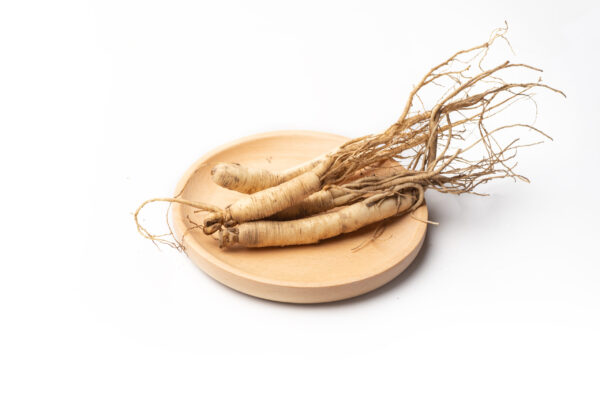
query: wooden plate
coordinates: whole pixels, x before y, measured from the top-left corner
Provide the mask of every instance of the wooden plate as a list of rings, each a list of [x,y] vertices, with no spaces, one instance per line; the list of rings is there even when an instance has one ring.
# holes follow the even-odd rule
[[[220,249],[217,241],[205,235],[199,230],[192,230],[183,238],[186,252],[193,262],[213,278],[234,289],[258,297],[277,301],[299,303],[316,303],[340,300],[363,294],[384,285],[406,269],[416,256],[424,240],[427,224],[408,216],[390,219],[383,234],[356,252],[351,250],[371,238],[376,225],[313,245],[251,249],[240,248]],[[277,170],[287,168],[320,155],[340,145],[348,139],[337,135],[306,131],[279,131],[246,137],[223,146],[205,155],[189,168],[178,184],[177,193],[188,183],[182,194],[183,198],[206,202],[224,207],[243,195],[220,187],[211,181],[210,170],[216,162],[236,162],[246,165]],[[178,239],[191,225],[187,216],[200,223],[201,217],[193,214],[191,207],[173,204],[173,225]],[[413,213],[421,220],[427,220],[427,207],[423,206]]]

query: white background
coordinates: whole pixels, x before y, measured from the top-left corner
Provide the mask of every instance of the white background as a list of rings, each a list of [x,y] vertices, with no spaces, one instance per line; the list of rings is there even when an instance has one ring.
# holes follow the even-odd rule
[[[0,12],[0,149],[2,241],[0,276],[0,396],[3,400],[306,399],[504,400],[558,399],[595,400],[600,399],[600,274],[598,259],[598,90],[600,9],[594,1],[542,2],[512,1],[333,2],[61,1],[1,1]],[[143,199],[170,194],[181,174],[207,150],[245,135],[279,129],[309,129],[355,136],[382,131],[398,117],[408,92],[427,69],[457,50],[480,43],[507,19],[515,60],[544,67],[544,80],[566,91],[567,100],[540,91],[537,125],[556,139],[520,153],[520,169],[533,183],[496,182],[486,188],[491,198],[428,195],[431,217],[442,225],[430,228],[425,246],[410,269],[387,286],[354,300],[315,306],[294,306],[260,300],[229,290],[204,274],[183,255],[169,249],[160,251],[136,233],[131,214]]]

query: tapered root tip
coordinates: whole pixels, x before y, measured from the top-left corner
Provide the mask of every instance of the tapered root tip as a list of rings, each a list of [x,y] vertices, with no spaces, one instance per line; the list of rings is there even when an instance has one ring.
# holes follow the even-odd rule
[[[236,189],[240,184],[240,177],[244,175],[245,172],[243,170],[238,164],[232,163],[217,163],[211,170],[211,178],[214,182],[220,186],[230,189]]]

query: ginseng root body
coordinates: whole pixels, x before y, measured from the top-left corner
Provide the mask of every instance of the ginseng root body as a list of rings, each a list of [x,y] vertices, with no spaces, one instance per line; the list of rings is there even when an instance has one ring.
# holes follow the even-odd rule
[[[532,102],[533,90],[545,89],[564,95],[561,91],[542,83],[539,68],[507,61],[490,67],[485,59],[493,43],[499,38],[505,39],[506,28],[495,30],[487,42],[466,50],[459,51],[427,72],[410,93],[398,120],[382,133],[363,136],[350,140],[326,154],[289,169],[278,172],[243,166],[236,163],[217,163],[211,170],[212,181],[226,188],[249,194],[222,208],[182,198],[163,198],[146,201],[134,214],[139,233],[154,241],[169,243],[161,236],[151,234],[139,224],[138,215],[141,208],[151,201],[179,202],[193,208],[195,212],[208,212],[201,224],[190,221],[190,229],[201,228],[205,234],[219,238],[222,247],[236,245],[250,247],[280,246],[309,244],[349,232],[396,215],[409,212],[422,203],[424,190],[430,189],[451,194],[474,193],[479,185],[499,178],[527,179],[515,172],[517,149],[531,144],[520,145],[519,138],[501,137],[500,133],[522,129],[546,136],[543,132],[529,124],[515,122],[488,127],[488,121],[499,121],[495,118],[506,108],[522,100]],[[371,177],[361,175],[366,171],[388,163],[402,167]],[[537,76],[516,82],[506,82],[506,70]],[[433,102],[425,97],[436,87],[443,87]],[[183,245],[176,239],[171,245],[181,249]]]
[[[412,194],[405,195],[392,197],[378,201],[365,200],[332,212],[295,220],[283,221],[257,221],[240,224],[226,232],[223,236],[221,246],[228,247],[237,244],[246,247],[261,247],[311,244],[346,233],[352,232],[371,224],[406,212],[415,206],[419,197]]]
[[[311,170],[276,186],[265,189],[243,198],[226,207],[223,211],[210,213],[204,220],[203,228],[204,234],[211,234],[217,231],[223,225],[232,225],[265,218],[290,207],[300,202],[312,194],[320,190],[321,186],[321,181],[320,177],[324,174],[329,165],[329,160],[324,160]]]
[[[325,156],[320,156],[304,163],[282,171],[276,172],[264,169],[244,166],[237,163],[225,163],[223,162],[215,164],[211,170],[211,178],[216,184],[225,188],[248,194],[252,194],[283,183],[312,170],[325,160]]]

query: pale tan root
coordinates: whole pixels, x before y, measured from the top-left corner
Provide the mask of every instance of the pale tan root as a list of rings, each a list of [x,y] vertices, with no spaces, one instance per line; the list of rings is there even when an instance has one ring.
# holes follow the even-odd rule
[[[411,93],[400,119],[382,134],[366,136],[349,141],[340,147],[338,151],[328,156],[328,167],[319,175],[320,187],[303,191],[292,185],[286,187],[293,191],[290,196],[273,187],[263,192],[281,197],[278,203],[275,196],[260,196],[268,202],[262,205],[255,202],[256,197],[238,204],[250,208],[249,216],[242,216],[242,210],[230,208],[231,215],[211,217],[205,221],[205,233],[214,233],[216,222],[231,226],[242,222],[265,218],[297,203],[327,185],[341,185],[362,169],[385,160],[408,161],[408,168],[414,176],[402,176],[390,186],[426,179],[431,185],[438,181],[431,181],[439,172],[432,171],[438,163],[447,165],[449,155],[438,158],[437,152],[444,140],[449,144],[454,129],[475,125],[481,133],[483,144],[490,156],[488,160],[493,165],[497,164],[493,157],[493,141],[489,138],[492,132],[515,126],[534,128],[526,124],[512,124],[487,132],[483,121],[491,114],[495,114],[518,99],[532,97],[527,92],[535,88],[543,88],[562,93],[540,82],[507,83],[496,74],[507,69],[514,68],[536,71],[541,70],[522,64],[513,64],[508,61],[490,69],[483,69],[481,64],[490,45],[498,38],[503,38],[504,30],[499,30],[493,34],[490,40],[476,47],[457,53],[429,71]],[[432,109],[409,114],[413,107],[413,102],[421,89],[441,79],[449,79],[453,84]],[[457,61],[458,56],[470,55],[474,57],[468,62]],[[507,159],[500,162],[509,176],[515,176],[509,166],[504,166]],[[469,68],[479,65],[479,72],[468,74]],[[460,171],[468,174],[473,171],[461,166]],[[462,139],[462,131],[454,134],[456,139]],[[463,162],[462,157],[455,155],[457,164]],[[463,173],[455,174],[458,180],[465,178]],[[438,185],[438,190],[448,191],[443,185]],[[486,180],[491,179],[486,166]],[[387,191],[387,182],[382,189]],[[415,154],[405,154],[410,150]],[[292,183],[297,177],[287,182]],[[455,67],[456,63],[464,65]],[[235,214],[241,216],[239,221]]]
[[[506,62],[491,68],[483,68],[482,63],[489,48],[497,38],[504,38],[505,29],[493,33],[490,40],[476,47],[458,52],[429,71],[411,92],[400,118],[382,134],[365,136],[349,141],[317,163],[313,168],[277,185],[257,192],[236,202],[222,210],[216,209],[204,220],[203,229],[205,234],[212,234],[218,231],[224,245],[236,243],[246,246],[279,246],[309,243],[351,231],[363,225],[386,218],[386,213],[364,214],[365,200],[334,212],[286,222],[270,221],[249,222],[268,217],[300,203],[312,195],[319,210],[341,202],[355,202],[357,194],[363,197],[379,193],[379,207],[390,204],[391,199],[404,199],[400,193],[408,185],[419,188],[421,200],[423,190],[428,188],[447,193],[475,193],[476,186],[494,179],[508,177],[527,180],[514,172],[516,152],[517,148],[529,145],[517,145],[517,139],[510,142],[494,138],[498,132],[519,127],[543,133],[529,124],[508,124],[491,129],[486,126],[486,121],[520,99],[531,100],[533,89],[540,88],[564,94],[538,80],[513,83],[506,83],[499,74],[508,69],[516,69],[537,72],[542,70],[526,65]],[[364,168],[389,160],[403,163],[407,170],[392,176],[356,184],[347,182]],[[444,82],[450,82],[450,86],[431,108],[415,106],[423,88],[433,85],[443,86]],[[331,200],[323,194],[311,195],[323,189],[331,189],[345,186],[346,194],[331,194]],[[251,178],[244,178],[241,187],[249,191],[259,187]],[[237,170],[227,172],[226,180],[231,179],[231,174],[246,174]],[[484,154],[473,157],[471,150],[481,149]],[[315,212],[305,204],[302,213]],[[477,136],[474,141],[468,134],[473,130]],[[259,176],[264,173],[255,171],[248,174]],[[348,210],[357,211],[349,215],[345,214]],[[224,178],[217,170],[215,175]],[[264,185],[272,185],[267,179]],[[464,145],[457,149],[456,144]]]
[[[221,225],[232,225],[265,218],[289,207],[305,199],[305,198],[321,189],[321,183],[320,176],[324,174],[329,165],[329,160],[324,160],[313,169],[279,185],[271,187],[240,199],[227,207],[221,212],[214,212],[210,214],[204,219],[203,230],[205,234],[211,234],[219,230]]]
[[[211,170],[211,179],[219,186],[239,192],[249,194],[257,192],[264,189],[278,185],[284,181],[278,174],[265,169],[248,167],[235,163],[217,163]]]
[[[222,233],[222,246],[231,246],[236,244],[246,247],[260,247],[296,245],[317,243],[322,240],[355,231],[370,224],[404,213],[412,209],[420,198],[410,193],[403,196],[394,196],[378,200],[367,200],[348,206],[344,207],[337,211],[296,220],[286,221],[257,221],[240,224]]]
[[[402,166],[395,164],[385,164],[387,165],[364,170],[359,174],[355,175],[352,181],[340,186],[327,187],[311,195],[302,201],[271,216],[270,219],[275,220],[293,220],[327,211],[336,207],[345,206],[366,199],[371,195],[367,189],[375,183],[379,184],[386,178],[397,177],[404,173],[409,174]]]
[[[504,38],[505,28],[494,32],[490,40],[478,46],[458,52],[429,71],[409,94],[409,98],[399,119],[383,133],[364,136],[349,141],[327,157],[333,160],[329,170],[321,177],[322,185],[338,185],[348,180],[359,170],[385,160],[394,159],[398,161],[405,160],[409,162],[408,168],[413,170],[424,169],[425,164],[430,164],[435,160],[437,147],[440,137],[448,134],[452,129],[481,124],[485,115],[495,114],[519,99],[531,99],[530,92],[537,87],[563,93],[539,82],[506,83],[499,74],[508,69],[517,69],[542,72],[538,69],[524,64],[515,64],[507,61],[492,68],[484,69],[482,63],[489,48],[497,38]],[[441,85],[444,80],[453,84],[430,110],[415,111],[414,103],[424,88],[431,85]],[[406,155],[406,151],[424,148],[420,155]],[[472,59],[462,62],[461,57]],[[446,118],[453,123],[444,124]]]
[[[270,219],[275,220],[291,220],[313,215],[332,209],[337,206],[336,205],[335,199],[345,194],[345,192],[337,189],[338,188],[330,188],[316,192],[300,202],[271,216]]]
[[[243,193],[250,194],[278,185],[313,169],[326,159],[326,154],[282,171],[274,172],[266,169],[243,166],[237,163],[217,163],[211,170],[211,178],[217,185]],[[337,148],[331,151],[333,152],[337,151]]]

